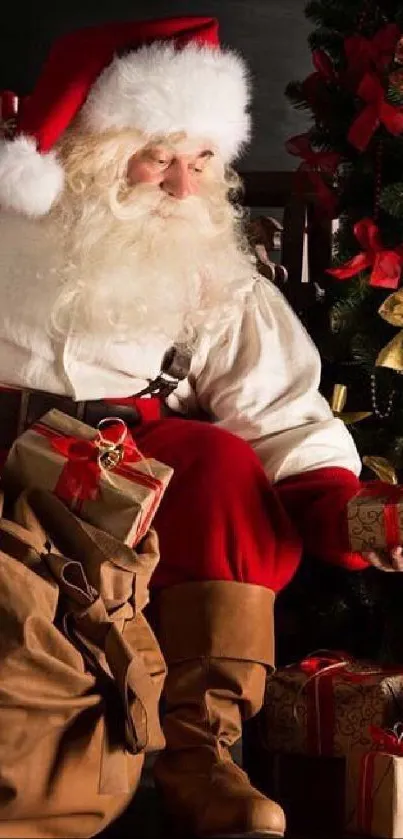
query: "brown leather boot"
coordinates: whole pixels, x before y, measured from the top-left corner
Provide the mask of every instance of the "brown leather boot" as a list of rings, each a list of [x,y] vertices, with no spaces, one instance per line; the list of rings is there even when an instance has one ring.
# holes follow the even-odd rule
[[[160,592],[155,602],[155,629],[168,665],[168,674],[165,686],[166,711],[163,724],[167,747],[156,760],[155,781],[162,792],[166,807],[180,833],[206,838],[231,837],[283,837],[285,829],[285,818],[281,808],[252,787],[247,776],[232,760],[229,749],[241,736],[243,720],[254,715],[260,709],[263,699],[267,667],[273,667],[273,617],[274,593],[263,587],[235,582],[213,581],[178,585]]]

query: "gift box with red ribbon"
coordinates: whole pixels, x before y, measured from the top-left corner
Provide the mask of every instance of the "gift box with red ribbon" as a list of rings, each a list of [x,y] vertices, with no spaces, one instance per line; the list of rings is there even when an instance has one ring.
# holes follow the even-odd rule
[[[350,500],[347,511],[349,539],[351,549],[358,552],[367,551],[373,549],[391,549],[403,543],[403,486],[394,485],[381,481],[371,481],[358,493]]]
[[[372,741],[370,730],[371,725],[392,725],[402,716],[403,702],[403,668],[383,668],[375,664],[358,662],[340,653],[324,653],[310,656],[298,664],[279,669],[268,681],[262,719],[262,732],[263,746],[271,752],[342,757],[359,747],[369,749]]]
[[[346,769],[346,827],[349,832],[388,839],[396,839],[403,836],[403,744],[401,735],[398,730],[386,731],[373,726],[371,730],[372,746],[370,750],[358,749],[351,753],[347,760]]]
[[[55,409],[50,411],[20,436],[13,444],[3,470],[3,484],[12,494],[25,489],[38,488],[52,491],[83,519],[132,546],[138,543],[147,532],[173,472],[172,468],[154,459],[146,459],[138,449],[129,430],[122,420],[110,418],[104,421],[95,429]]]

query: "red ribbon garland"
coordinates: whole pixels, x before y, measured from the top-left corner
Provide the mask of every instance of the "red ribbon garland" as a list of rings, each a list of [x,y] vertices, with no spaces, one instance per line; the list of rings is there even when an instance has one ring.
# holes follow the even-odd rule
[[[297,173],[308,177],[314,188],[320,205],[332,216],[335,210],[337,199],[330,187],[323,180],[321,173],[333,176],[342,158],[338,153],[325,151],[313,151],[308,134],[301,134],[290,138],[286,143],[286,148],[289,153],[295,156],[301,157],[304,160],[298,168]]]
[[[344,44],[347,63],[347,77],[356,87],[364,75],[372,69],[382,73],[393,60],[400,35],[399,27],[395,24],[388,24],[383,27],[370,39],[358,34],[346,38]]]
[[[365,74],[375,70],[376,73],[383,73],[393,59],[401,32],[396,24],[387,24],[378,31],[373,38],[369,39],[361,35],[354,35],[345,39],[344,46],[347,66],[345,70],[336,71],[331,59],[325,51],[319,49],[313,50],[312,57],[315,71],[308,76],[302,84],[302,89],[304,96],[315,112],[319,114],[323,111],[324,116],[329,107],[329,103],[326,97],[326,86],[330,84],[338,84],[350,90],[356,91]]]
[[[372,267],[370,282],[371,286],[393,289],[398,287],[403,265],[403,245],[392,250],[383,248],[380,237],[378,227],[372,219],[365,218],[355,224],[354,233],[363,251],[348,261],[339,268],[327,269],[328,273],[340,280],[348,279],[362,271]]]
[[[385,90],[378,77],[372,73],[366,73],[358,88],[357,94],[366,104],[354,121],[348,133],[348,139],[351,144],[360,151],[365,151],[374,133],[381,123],[392,135],[396,136],[403,132],[403,109],[387,103],[385,99]]]

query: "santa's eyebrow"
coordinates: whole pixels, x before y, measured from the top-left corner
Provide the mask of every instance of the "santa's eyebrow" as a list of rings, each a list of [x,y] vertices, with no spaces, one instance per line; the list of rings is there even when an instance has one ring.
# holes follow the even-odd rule
[[[206,157],[210,158],[214,156],[214,153],[210,150],[204,150],[197,156],[200,158],[206,158]]]

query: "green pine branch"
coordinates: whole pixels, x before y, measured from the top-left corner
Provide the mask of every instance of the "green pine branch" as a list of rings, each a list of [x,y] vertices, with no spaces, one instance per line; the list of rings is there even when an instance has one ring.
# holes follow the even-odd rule
[[[402,234],[403,232],[403,182],[396,182],[383,188],[380,199],[382,208],[390,215],[402,221]]]
[[[339,228],[334,243],[333,265],[342,265],[363,250],[354,232],[355,224],[365,218],[375,219],[383,249],[393,249],[403,244],[403,135],[391,135],[384,125],[376,126],[364,150],[355,150],[349,139],[350,128],[366,106],[345,81],[346,58],[344,43],[346,37],[357,33],[370,39],[387,23],[397,23],[403,33],[403,0],[346,0],[310,0],[306,9],[307,18],[315,25],[308,39],[311,49],[324,49],[333,62],[336,73],[336,81],[315,76],[316,84],[305,85],[304,80],[289,82],[287,96],[291,106],[311,114],[310,140],[314,150],[337,152],[342,160],[334,180],[339,202]],[[349,410],[371,410],[371,382],[375,376],[379,413],[353,427],[352,431],[362,454],[377,454],[390,457],[403,470],[403,380],[395,371],[376,367],[376,360],[380,351],[396,333],[396,329],[385,322],[378,314],[379,306],[393,290],[370,286],[372,268],[348,280],[338,281],[326,274],[322,281],[326,296],[322,311],[327,313],[327,325],[323,328],[318,342],[324,365],[324,374],[328,389],[337,381],[346,383],[349,395]],[[388,84],[388,73],[399,71],[400,65],[393,61],[382,77],[387,101],[395,107],[403,107],[403,96],[397,75]],[[393,409],[388,416],[384,416],[392,389],[394,393]]]

